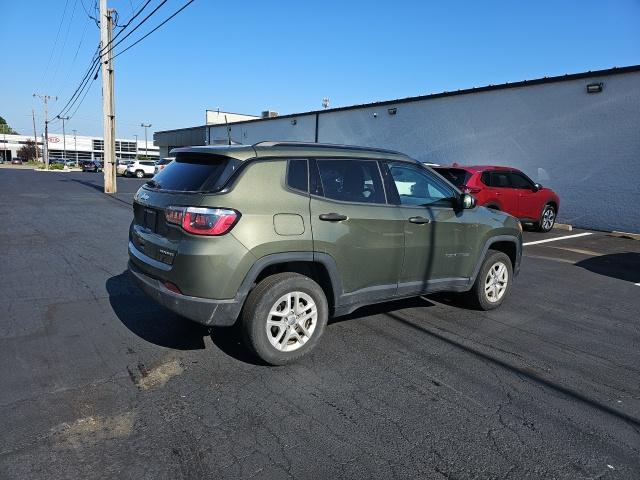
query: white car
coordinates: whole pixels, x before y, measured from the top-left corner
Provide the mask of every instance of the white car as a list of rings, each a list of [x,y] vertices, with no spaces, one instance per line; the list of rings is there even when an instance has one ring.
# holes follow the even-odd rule
[[[172,157],[166,157],[168,158],[163,158],[156,162],[155,170],[155,174],[159,173],[159,171],[163,170],[163,169],[176,158]]]
[[[155,173],[155,162],[148,160],[135,160],[130,163],[127,167],[125,171],[125,176],[135,176],[138,178],[142,178],[146,176],[153,176]]]
[[[118,160],[116,168],[116,171],[117,175],[124,175],[126,174],[127,168],[132,162],[133,161],[127,160]]]

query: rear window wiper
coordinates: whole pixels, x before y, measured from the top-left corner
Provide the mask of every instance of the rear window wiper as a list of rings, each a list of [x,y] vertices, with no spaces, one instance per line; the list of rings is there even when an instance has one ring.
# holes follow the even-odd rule
[[[160,183],[153,179],[152,179],[144,184],[152,188],[155,188],[160,189],[161,187]]]

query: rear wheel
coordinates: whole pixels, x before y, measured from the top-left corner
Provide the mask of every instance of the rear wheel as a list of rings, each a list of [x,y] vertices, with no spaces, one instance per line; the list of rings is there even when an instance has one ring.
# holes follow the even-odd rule
[[[513,277],[513,272],[511,260],[505,253],[493,250],[489,250],[476,279],[472,289],[465,293],[466,300],[474,307],[484,310],[489,310],[494,309],[500,306],[506,297],[511,287],[511,281]]]
[[[295,273],[288,272],[273,275],[260,282],[248,296],[242,314],[242,331],[245,342],[255,355],[265,362],[272,365],[281,365],[296,361],[313,349],[320,339],[328,318],[328,307],[325,295],[321,287],[309,277]]]
[[[551,230],[555,224],[556,214],[555,208],[551,205],[547,204],[543,210],[541,216],[540,221],[536,225],[538,230],[542,232],[547,232]]]
[[[136,177],[139,178],[143,178],[144,176],[144,171],[140,170],[137,170],[135,173]]]

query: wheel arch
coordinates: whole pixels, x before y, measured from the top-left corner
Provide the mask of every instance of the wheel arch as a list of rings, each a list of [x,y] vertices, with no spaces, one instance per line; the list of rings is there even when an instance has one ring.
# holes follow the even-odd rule
[[[487,253],[490,249],[503,252],[510,258],[515,276],[519,270],[522,251],[522,242],[518,237],[511,235],[498,235],[490,238],[486,241],[481,254],[478,259],[472,276],[469,281],[469,285],[473,285],[478,274],[486,257]]]
[[[290,272],[298,273],[309,277],[318,283],[324,292],[330,309],[334,308],[342,292],[341,285],[335,260],[328,254],[309,252],[286,252],[267,255],[257,260],[250,269],[242,283],[238,293],[239,298],[243,303],[249,292],[261,281],[269,276],[277,273]]]

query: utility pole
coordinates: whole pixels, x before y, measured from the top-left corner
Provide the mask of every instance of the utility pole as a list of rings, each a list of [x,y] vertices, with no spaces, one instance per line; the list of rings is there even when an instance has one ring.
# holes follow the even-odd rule
[[[35,147],[36,151],[35,153],[36,157],[36,161],[40,160],[39,159],[39,151],[38,147],[37,136],[35,118],[35,113],[33,108],[32,107],[32,112],[33,128]]]
[[[151,127],[153,125],[151,124],[147,124],[141,123],[141,126],[145,128],[145,159],[148,160],[148,146],[147,133],[147,129]]]
[[[100,21],[102,77],[103,115],[104,149],[103,169],[104,171],[104,193],[116,193],[115,140],[114,84],[113,50],[112,41],[113,17],[115,9],[107,9],[107,0],[100,0]]]
[[[45,122],[45,128],[43,146],[43,154],[45,162],[45,168],[48,169],[49,167],[49,159],[48,136],[48,101],[52,99],[57,100],[56,96],[53,97],[45,94],[38,94],[34,93],[32,97],[38,97],[44,102]]]
[[[65,163],[66,161],[66,140],[65,121],[69,120],[70,116],[66,116],[66,117],[58,115],[57,118],[61,120],[62,120],[63,126],[63,156]]]
[[[135,155],[136,155],[135,159],[137,160],[138,152],[138,135],[136,134],[134,134],[135,140],[135,145],[136,143],[135,150]]]
[[[79,165],[78,160],[77,141],[76,137],[77,131],[76,129],[72,130],[74,134],[74,143],[75,159],[76,167],[80,166]]]

